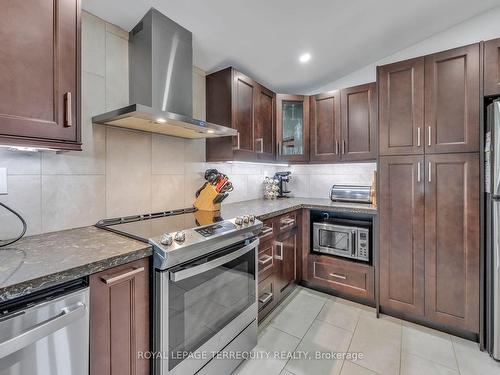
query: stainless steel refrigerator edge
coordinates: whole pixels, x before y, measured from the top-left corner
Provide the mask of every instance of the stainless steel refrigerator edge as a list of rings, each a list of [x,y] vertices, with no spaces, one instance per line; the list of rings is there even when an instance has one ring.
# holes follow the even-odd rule
[[[500,99],[490,104],[487,108],[487,129],[485,143],[485,171],[486,213],[486,311],[486,348],[494,359],[500,360]]]

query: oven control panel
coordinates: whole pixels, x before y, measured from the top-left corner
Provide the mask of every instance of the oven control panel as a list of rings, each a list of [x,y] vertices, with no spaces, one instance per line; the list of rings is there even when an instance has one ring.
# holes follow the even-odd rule
[[[203,227],[194,229],[195,231],[205,237],[210,237],[216,234],[222,233],[236,228],[235,224],[232,223],[228,221],[224,221],[219,223],[208,226]]]

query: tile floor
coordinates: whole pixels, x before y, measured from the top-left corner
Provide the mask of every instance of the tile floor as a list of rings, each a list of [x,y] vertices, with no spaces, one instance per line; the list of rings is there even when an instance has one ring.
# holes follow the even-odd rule
[[[479,351],[477,344],[454,336],[384,315],[379,319],[375,318],[375,309],[305,288],[299,287],[260,325],[258,345],[253,351],[260,352],[277,352],[294,353],[293,358],[259,358],[247,360],[234,372],[239,375],[301,375],[308,374],[313,375],[332,374],[352,375],[500,375],[500,363],[496,363],[486,354]],[[307,359],[300,355],[305,352],[314,357],[316,352],[325,353],[336,352],[363,353],[363,357],[356,360],[340,359]]]

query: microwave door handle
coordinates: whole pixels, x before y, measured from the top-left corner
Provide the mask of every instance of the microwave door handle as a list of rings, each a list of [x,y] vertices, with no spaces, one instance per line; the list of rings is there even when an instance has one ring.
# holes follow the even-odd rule
[[[192,277],[210,270],[225,264],[234,260],[244,255],[252,250],[257,247],[259,243],[259,239],[258,238],[251,242],[247,245],[231,253],[215,259],[209,262],[174,272],[170,273],[170,281],[176,282]]]
[[[352,230],[351,233],[351,254],[354,258],[355,257],[357,252],[356,245],[356,236],[357,232],[356,230]]]

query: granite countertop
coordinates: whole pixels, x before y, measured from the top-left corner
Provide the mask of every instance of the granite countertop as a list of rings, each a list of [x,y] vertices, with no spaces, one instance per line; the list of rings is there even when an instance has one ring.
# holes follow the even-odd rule
[[[8,300],[110,268],[152,255],[152,248],[148,244],[138,241],[104,230],[92,226],[49,233],[27,237],[8,247],[0,248],[0,302]],[[329,209],[333,211],[376,215],[377,211],[375,206],[363,204],[341,203],[335,203],[328,199],[300,198],[289,198],[277,200],[270,200],[258,199],[235,203],[222,205],[222,217],[230,218],[246,214],[253,214],[263,220],[302,208],[308,208]]]
[[[152,249],[148,244],[93,227],[80,228],[26,237],[12,245],[0,249],[0,302],[4,301],[52,286],[139,259],[152,255]]]
[[[329,199],[311,198],[282,198],[284,199],[270,200],[258,199],[222,205],[222,217],[234,217],[246,214],[253,214],[261,220],[263,220],[302,208],[319,209],[327,209],[338,212],[355,213],[373,215],[377,215],[377,207],[371,204],[351,203],[345,203],[333,202]]]

